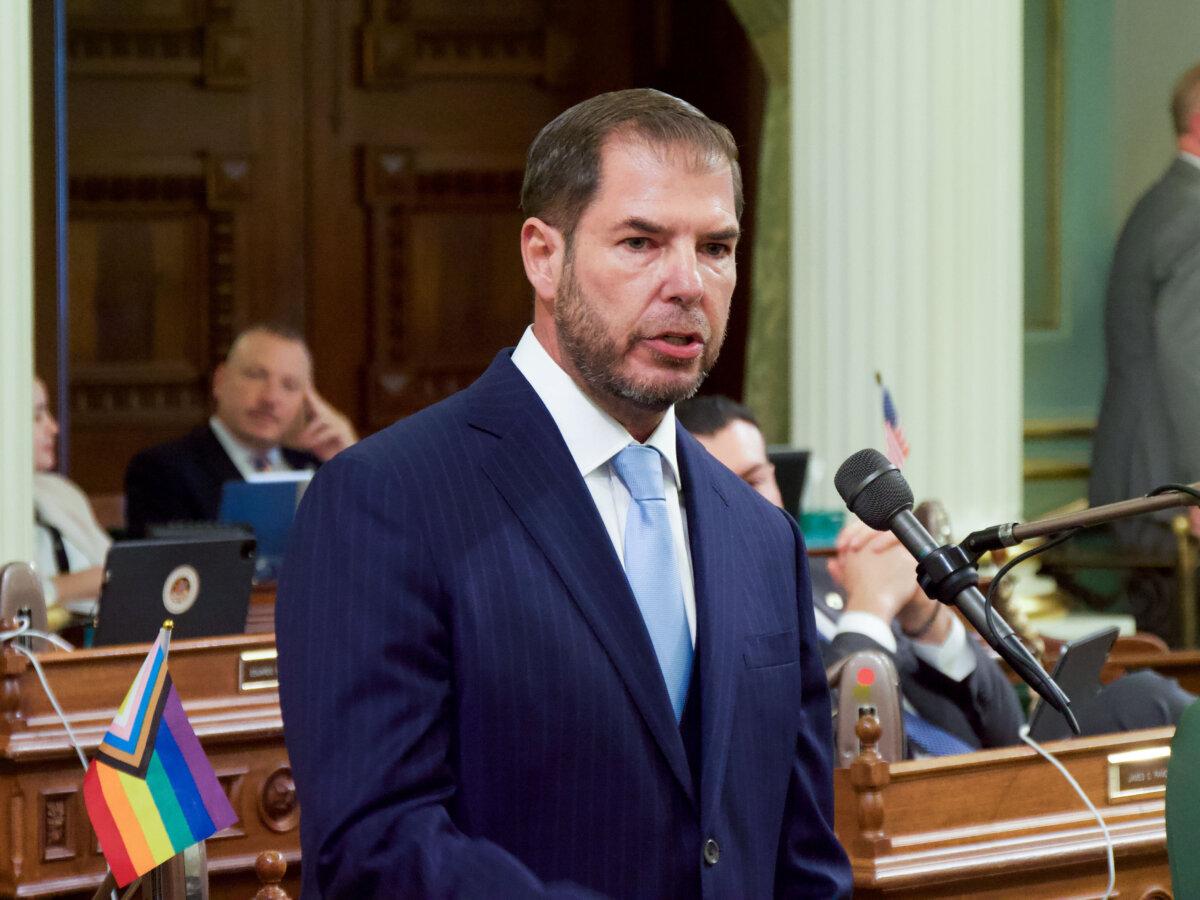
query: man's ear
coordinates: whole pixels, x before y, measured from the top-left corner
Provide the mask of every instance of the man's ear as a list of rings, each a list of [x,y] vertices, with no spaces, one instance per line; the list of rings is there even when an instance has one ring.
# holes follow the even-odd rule
[[[565,242],[560,231],[539,218],[531,217],[524,222],[521,232],[521,254],[527,278],[531,284],[539,303],[552,303],[557,293],[563,269]]]
[[[227,374],[226,369],[226,363],[224,362],[218,364],[213,373],[211,389],[212,400],[217,401],[219,392],[223,384]]]

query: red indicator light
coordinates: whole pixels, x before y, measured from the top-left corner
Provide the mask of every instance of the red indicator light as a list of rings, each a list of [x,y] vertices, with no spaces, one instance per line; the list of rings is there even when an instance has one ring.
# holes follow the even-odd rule
[[[868,686],[873,685],[875,678],[875,674],[873,670],[869,668],[864,667],[859,669],[856,676],[856,680],[859,685]]]

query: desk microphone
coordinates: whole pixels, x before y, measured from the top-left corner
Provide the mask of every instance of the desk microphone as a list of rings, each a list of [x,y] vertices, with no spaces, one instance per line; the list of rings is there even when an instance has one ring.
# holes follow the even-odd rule
[[[835,476],[835,486],[849,509],[871,528],[881,531],[891,531],[917,560],[918,582],[926,594],[944,603],[956,606],[971,624],[1022,679],[1066,719],[1075,734],[1081,733],[1068,698],[1016,636],[1010,626],[994,611],[988,616],[985,600],[978,588],[978,574],[965,551],[958,547],[939,546],[912,512],[913,494],[902,473],[878,451],[868,448],[855,453],[842,464]]]

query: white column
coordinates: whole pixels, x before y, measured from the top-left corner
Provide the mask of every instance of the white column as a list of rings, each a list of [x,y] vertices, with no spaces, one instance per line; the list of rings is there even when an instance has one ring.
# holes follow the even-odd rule
[[[918,499],[935,496],[946,502],[957,531],[1018,516],[1021,496],[1022,278],[1022,26],[1019,0],[792,0],[793,196],[792,250],[793,270],[793,444],[812,448],[826,463],[824,476],[810,497],[810,505],[842,506],[833,488],[833,473],[849,454],[866,446],[882,448],[882,412],[874,374],[878,369],[891,389],[912,451],[904,472]]]
[[[31,558],[33,546],[32,493],[32,348],[33,344],[31,110],[30,58],[30,3],[22,2],[0,3],[0,124],[0,244],[0,562]]]

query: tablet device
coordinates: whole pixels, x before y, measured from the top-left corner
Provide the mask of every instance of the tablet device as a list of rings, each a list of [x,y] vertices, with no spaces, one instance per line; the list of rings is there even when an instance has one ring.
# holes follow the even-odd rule
[[[1100,675],[1110,650],[1118,635],[1119,629],[1113,626],[1067,643],[1064,648],[1051,676],[1067,696],[1074,711],[1093,700],[1101,689]],[[1064,717],[1045,702],[1039,702],[1030,719],[1029,736],[1039,742],[1071,737],[1073,733]]]
[[[218,519],[221,523],[248,527],[256,538],[258,555],[255,581],[263,582],[276,580],[280,571],[288,537],[296,509],[314,472],[305,470],[256,475],[246,480],[227,482],[223,487]]]
[[[780,489],[784,509],[798,520],[802,512],[802,500],[810,454],[808,450],[801,450],[789,447],[770,447],[767,454],[769,460],[775,467],[776,480]]]
[[[179,639],[244,633],[256,556],[254,539],[243,536],[209,539],[117,541],[108,551],[92,646],[152,642],[166,619],[174,620],[173,636]]]

